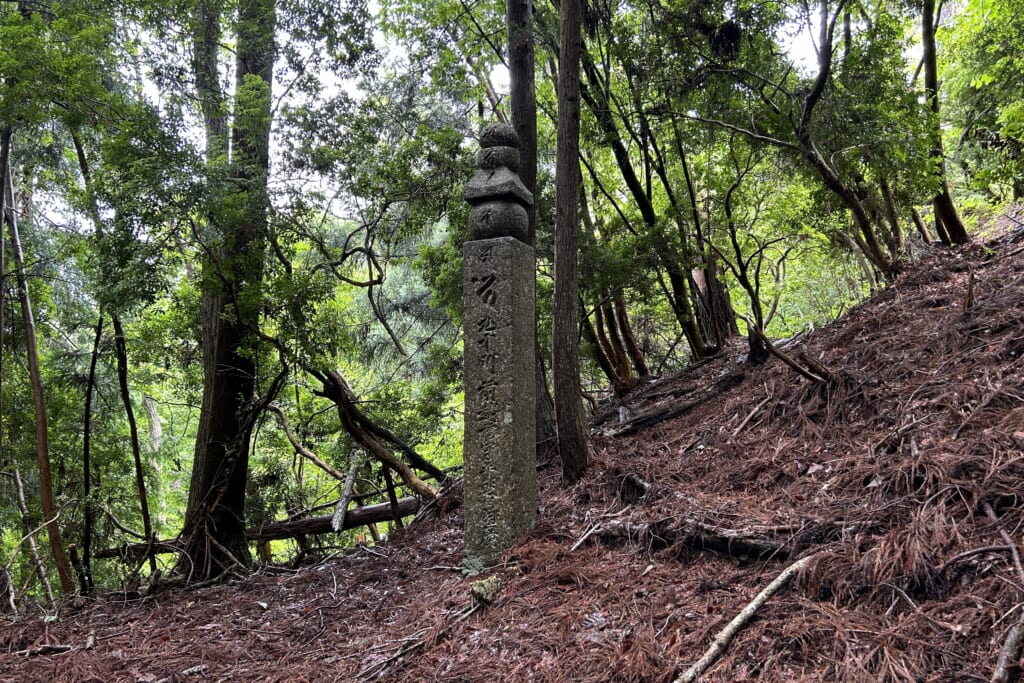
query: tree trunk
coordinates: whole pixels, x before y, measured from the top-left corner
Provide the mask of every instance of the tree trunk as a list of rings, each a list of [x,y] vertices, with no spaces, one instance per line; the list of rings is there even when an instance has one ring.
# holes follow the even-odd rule
[[[533,0],[507,0],[506,19],[508,30],[508,42],[510,89],[509,98],[512,124],[519,138],[520,164],[518,175],[528,190],[536,196],[537,154],[537,134],[533,21]],[[553,402],[549,391],[541,347],[538,339],[535,344],[536,414],[536,445],[539,454],[556,440],[556,430]],[[527,244],[534,247],[536,242],[536,202],[527,207],[529,220]]]
[[[18,291],[25,335],[28,370],[35,409],[38,468],[39,472],[40,502],[46,525],[51,553],[59,576],[62,592],[66,595],[74,594],[76,586],[69,560],[64,547],[59,522],[59,514],[54,499],[49,448],[47,411],[38,356],[36,333],[14,205],[13,176],[10,165],[11,129],[5,128],[0,133],[0,178],[5,196],[3,218],[7,223],[15,265]]]
[[[814,111],[831,79],[833,45],[836,15],[830,16],[827,0],[819,0],[820,23],[817,49],[818,53],[818,71],[811,89],[805,100],[795,132],[802,156],[818,173],[826,187],[840,197],[851,212],[862,239],[857,242],[863,248],[865,255],[878,270],[891,280],[897,275],[898,266],[887,258],[877,238],[871,217],[854,189],[844,182],[832,164],[822,156],[811,136],[811,124]]]
[[[162,443],[162,427],[156,401],[151,395],[145,394],[143,401],[143,406],[147,416],[148,433],[149,451],[154,454],[159,453]]]
[[[601,312],[600,318],[596,318],[604,327],[607,334],[606,339],[608,347],[609,358],[613,363],[618,374],[623,380],[627,392],[633,388],[633,378],[630,363],[616,323],[616,316],[610,299],[605,297],[597,309]]]
[[[225,0],[197,0],[192,20],[192,70],[195,81],[196,92],[204,124],[206,160],[208,164],[227,164],[228,140],[228,118],[225,97],[220,86],[219,61],[222,36],[222,18]]]
[[[641,378],[650,376],[649,368],[646,362],[645,356],[638,343],[629,320],[624,298],[620,290],[614,294],[613,301],[616,318],[623,340],[637,376]]]
[[[35,530],[31,521],[31,515],[26,500],[23,482],[18,468],[15,463],[12,474],[15,486],[17,504],[22,520],[22,525],[27,541],[30,557],[37,576],[50,602],[54,602],[54,594],[43,562],[39,554],[35,539]]]
[[[117,314],[112,314],[112,321],[115,333],[115,352],[120,393],[129,427],[130,442],[134,463],[137,493],[139,498],[144,535],[151,545],[154,538],[146,491],[141,449],[137,426],[128,383],[128,370],[126,340],[123,327]],[[151,573],[156,571],[155,554],[150,551],[147,555]]]
[[[93,476],[91,460],[92,414],[92,403],[96,382],[96,368],[98,362],[103,325],[102,310],[97,321],[93,347],[85,392],[84,409],[82,473],[83,481],[83,502],[82,560],[87,592],[91,592],[94,585],[91,570],[92,548],[92,539],[94,527],[94,507],[92,499],[92,480]]]
[[[912,218],[916,228],[924,243],[929,245],[932,241],[932,238],[921,216],[916,207],[912,207],[911,212]]]
[[[903,232],[901,228],[895,194],[888,182],[883,178],[878,182],[884,199],[886,214],[890,229],[888,244],[891,256],[895,259],[901,259],[907,256],[906,244]]]
[[[553,367],[558,450],[563,463],[563,483],[569,486],[581,478],[588,464],[589,443],[583,420],[578,354],[578,227],[579,193],[581,181],[579,163],[581,26],[582,16],[581,0],[561,0],[559,32],[560,39],[556,159],[555,281],[553,316]]]
[[[236,84],[229,181],[225,201],[209,215],[216,242],[206,246],[210,255],[204,260],[202,307],[204,391],[183,533],[189,576],[215,578],[236,563],[247,567],[251,562],[245,531],[244,507],[257,371],[255,360],[258,341],[250,327],[258,325],[269,198],[267,193],[275,15],[274,0],[242,0],[238,10]],[[221,7],[216,0],[200,2],[201,25],[196,32],[195,74],[206,125],[208,163],[214,164],[222,150],[222,107],[217,104],[216,61]]]
[[[612,150],[616,163],[646,226],[653,230],[658,226],[658,216],[653,204],[631,163],[628,152],[612,116],[611,103],[605,90],[596,66],[587,53],[582,53],[583,66],[589,86],[581,92],[581,96],[591,111]],[[658,249],[655,255],[668,277],[670,288],[666,289],[665,293],[690,347],[693,358],[699,360],[708,354],[707,344],[693,316],[693,308],[691,304],[691,294],[678,262],[665,249]]]
[[[595,327],[583,311],[581,314],[581,326],[583,337],[592,350],[592,354],[595,361],[608,380],[617,396],[618,394],[616,387],[617,378],[611,364],[597,337]]]
[[[935,33],[935,0],[924,0],[922,19],[922,41],[925,94],[933,114],[933,158],[939,178],[940,188],[932,203],[937,227],[941,223],[951,244],[966,244],[970,239],[953,203],[947,180],[939,116],[940,110]]]
[[[539,339],[535,339],[535,351],[537,360],[535,373],[536,391],[537,395],[536,404],[537,408],[536,419],[536,443],[537,455],[539,456],[555,445],[557,437],[557,426],[553,401],[542,354]]]
[[[599,304],[594,310],[594,322],[592,326],[588,317],[584,317],[582,323],[583,334],[589,337],[593,337],[593,343],[595,347],[595,356],[598,363],[609,379],[614,394],[619,397],[626,395],[632,388],[631,377],[623,376],[621,365],[616,357],[606,333],[606,326],[602,308]]]

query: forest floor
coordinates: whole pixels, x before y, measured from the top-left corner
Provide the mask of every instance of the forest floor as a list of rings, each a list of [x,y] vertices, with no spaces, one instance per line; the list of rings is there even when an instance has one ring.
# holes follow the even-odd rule
[[[1024,230],[1014,216],[989,242],[929,252],[892,285],[836,322],[784,347],[786,354],[816,358],[834,377],[822,382],[806,379],[775,358],[757,368],[738,362],[743,346],[677,374],[648,382],[625,401],[599,411],[593,426],[596,455],[583,482],[562,488],[557,463],[543,462],[539,470],[541,512],[537,526],[483,579],[461,575],[461,514],[457,489],[444,493],[435,519],[417,522],[387,542],[294,570],[271,570],[196,591],[166,590],[135,600],[119,594],[62,609],[55,620],[30,616],[0,621],[0,681],[573,681],[674,681],[706,651],[717,633],[795,560],[810,558],[743,626],[702,681],[988,681],[1000,666],[1008,681],[1021,677],[1017,650],[999,660],[1007,639],[1024,620],[1024,572],[1015,553],[1024,538]]]

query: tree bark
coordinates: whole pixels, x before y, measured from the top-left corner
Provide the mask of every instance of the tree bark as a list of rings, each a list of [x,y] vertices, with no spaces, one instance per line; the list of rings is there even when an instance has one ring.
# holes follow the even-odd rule
[[[621,376],[622,376],[631,390],[634,382],[630,362],[623,342],[619,332],[615,312],[609,296],[605,297],[601,304],[603,315],[603,321],[607,331],[609,347],[613,355],[613,359]]]
[[[595,361],[615,391],[617,384],[617,377],[611,364],[597,337],[596,331],[594,326],[583,311],[581,314],[581,326],[584,339],[591,347]]]
[[[0,133],[0,181],[3,185],[2,191],[5,195],[3,218],[7,223],[15,265],[18,292],[25,336],[28,371],[32,390],[36,423],[37,461],[39,474],[40,502],[46,525],[51,554],[59,576],[62,593],[69,596],[75,592],[76,584],[64,546],[53,492],[49,445],[47,410],[38,355],[38,345],[14,204],[13,176],[10,165],[11,129],[5,128]]]
[[[145,394],[143,401],[143,407],[147,417],[149,449],[151,453],[155,454],[159,453],[162,443],[163,433],[156,401],[151,395]]]
[[[526,187],[536,198],[537,154],[537,128],[535,82],[535,66],[533,24],[533,0],[506,0],[506,20],[508,31],[508,42],[510,89],[509,99],[512,124],[519,138],[520,167],[518,174]],[[555,441],[556,431],[553,402],[549,391],[541,347],[538,339],[535,344],[536,418],[536,445],[538,454]],[[537,209],[535,203],[527,208],[529,221],[527,242],[532,248],[536,246]]]
[[[129,427],[129,433],[135,471],[136,485],[139,501],[144,533],[147,540],[151,543],[154,538],[146,491],[145,479],[142,461],[142,454],[137,425],[128,383],[128,370],[126,340],[122,324],[118,315],[112,314],[112,321],[115,333],[115,352],[120,393]],[[155,556],[151,551],[147,556],[151,573],[156,571]]]
[[[916,207],[912,207],[911,210],[912,219],[919,234],[925,244],[929,244],[932,242],[932,238],[921,216]]]
[[[246,533],[249,540],[261,543],[269,541],[300,537],[306,535],[324,534],[358,527],[392,520],[395,513],[391,501],[347,510],[341,529],[336,529],[332,526],[333,514],[302,519],[268,523],[260,527],[247,529]],[[121,557],[131,559],[141,557],[146,551],[148,543],[135,543],[102,550],[96,553],[97,558],[108,559]],[[408,497],[397,500],[399,515],[406,516],[414,514],[419,510],[420,500],[414,497]],[[155,546],[156,553],[182,552],[182,547],[174,542],[162,542],[158,541]]]
[[[885,205],[886,216],[889,223],[890,231],[889,248],[891,256],[896,259],[905,258],[907,254],[905,238],[900,223],[898,210],[894,191],[885,178],[881,178],[878,183],[882,193]]]
[[[98,361],[103,327],[103,315],[101,311],[97,321],[93,347],[85,392],[84,410],[82,474],[83,478],[83,499],[82,563],[88,593],[94,587],[91,570],[92,548],[92,539],[94,527],[94,514],[92,496],[92,479],[93,475],[91,457],[92,419],[92,403],[96,382],[96,369]]]
[[[941,224],[951,244],[966,244],[970,239],[953,203],[948,186],[942,141],[939,115],[940,110],[935,32],[935,0],[924,0],[922,19],[922,42],[925,94],[934,117],[933,124],[933,158],[941,187],[932,201],[936,225]]]
[[[35,533],[25,495],[23,482],[18,468],[15,463],[12,474],[15,486],[17,504],[22,520],[22,527],[25,533],[30,556],[34,568],[48,599],[52,603],[54,599],[53,591],[45,567],[38,550],[35,540]]]
[[[606,326],[601,305],[599,305],[594,308],[594,325],[590,323],[589,318],[584,317],[582,322],[583,334],[589,336],[593,335],[593,341],[595,348],[596,360],[610,381],[614,394],[618,397],[626,395],[632,388],[631,377],[624,377],[621,372],[621,365],[616,358],[606,333]]]
[[[569,485],[579,480],[587,468],[589,445],[583,419],[578,354],[578,221],[580,177],[579,157],[580,105],[580,70],[582,9],[580,0],[562,0],[560,4],[560,38],[556,162],[556,219],[555,234],[553,332],[553,366],[558,449],[563,464],[563,483]]]
[[[271,92],[274,55],[275,0],[244,0],[239,4],[236,43],[237,56],[234,117],[231,135],[230,178],[223,203],[208,215],[216,242],[205,246],[210,254],[204,261],[202,308],[204,389],[183,536],[189,565],[181,568],[197,578],[215,578],[236,563],[248,565],[251,561],[245,533],[244,510],[250,441],[254,420],[258,340],[251,327],[258,325],[267,223]],[[196,32],[194,69],[206,126],[208,163],[216,164],[223,150],[223,122],[216,77],[220,3],[200,1],[200,25]]]
[[[335,529],[333,525],[333,515],[329,515],[285,522],[277,522],[265,525],[258,529],[251,529],[247,532],[252,540],[262,541],[283,539],[305,534],[319,534],[351,529],[359,526],[394,520],[396,508],[399,516],[407,516],[416,513],[420,506],[420,501],[415,497],[405,497],[397,500],[395,505],[390,502],[350,509],[345,512],[344,519],[340,529]]]
[[[644,354],[639,345],[630,323],[624,298],[621,289],[613,295],[613,303],[617,321],[623,340],[637,376],[641,378],[651,376]]]
[[[224,11],[224,0],[197,0],[192,20],[192,70],[200,109],[204,123],[206,160],[208,164],[227,164],[227,151],[228,119],[225,97],[220,85],[219,61],[222,35],[222,15]]]

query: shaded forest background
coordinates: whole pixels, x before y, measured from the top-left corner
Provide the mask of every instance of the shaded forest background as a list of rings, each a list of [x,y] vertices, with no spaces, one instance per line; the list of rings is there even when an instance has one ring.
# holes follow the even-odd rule
[[[388,511],[429,499],[461,462],[461,249],[468,211],[460,192],[475,166],[476,134],[486,122],[513,120],[505,71],[517,67],[506,45],[510,9],[501,3],[215,0],[188,2],[20,2],[0,2],[0,164],[4,218],[0,465],[0,582],[11,603],[48,602],[63,594],[134,584],[160,570],[198,579],[381,539],[402,520],[299,540],[260,538],[260,528],[377,504]],[[965,243],[984,220],[1024,195],[1024,92],[1020,2],[912,3],[682,2],[596,2],[582,6],[578,219],[580,400],[591,415],[655,377],[738,348],[729,338],[748,336],[747,360],[764,360],[762,336],[786,338],[833,320],[872,292],[886,288],[924,250]],[[551,366],[559,52],[558,7],[539,2],[529,14],[536,118],[536,225],[540,374]],[[538,428],[538,450],[556,445],[549,397]],[[103,550],[140,543],[127,562],[96,559]]]

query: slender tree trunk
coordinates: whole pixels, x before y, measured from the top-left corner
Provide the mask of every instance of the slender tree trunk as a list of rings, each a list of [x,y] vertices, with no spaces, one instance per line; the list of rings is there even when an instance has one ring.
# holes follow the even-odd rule
[[[573,484],[581,478],[588,464],[589,444],[583,420],[578,354],[578,221],[580,177],[579,158],[581,22],[582,15],[581,0],[562,0],[560,4],[560,39],[556,163],[555,283],[553,318],[553,366],[558,449],[563,465],[563,484]]]
[[[922,41],[925,94],[934,117],[933,126],[933,158],[940,181],[940,188],[933,200],[933,208],[937,227],[941,223],[947,236],[952,244],[964,244],[971,241],[953,203],[948,186],[942,142],[939,116],[940,110],[935,33],[935,0],[924,0],[922,19]]]
[[[19,297],[25,334],[27,362],[35,409],[37,449],[41,507],[45,518],[51,553],[60,579],[61,589],[65,595],[73,594],[76,586],[71,567],[64,546],[53,492],[49,445],[47,411],[38,354],[37,339],[14,204],[13,176],[10,165],[11,130],[6,128],[0,134],[0,154],[3,188],[5,195],[5,218],[9,231],[12,253],[14,257]]]
[[[135,466],[136,482],[145,536],[151,548],[147,555],[151,572],[156,572],[155,553],[151,552],[154,539],[149,510],[136,420],[128,386],[128,371],[126,341],[119,315],[112,311],[111,318],[115,333],[114,346],[120,392],[129,427],[130,442]],[[101,312],[97,327],[86,398],[85,433],[83,444],[83,466],[85,471],[86,519],[86,537],[83,542],[85,584],[91,587],[91,544],[92,514],[89,501],[90,484],[89,445],[91,426],[91,402],[95,379],[95,368],[99,350],[103,318]],[[92,181],[88,160],[77,129],[72,127],[70,132],[87,192],[91,189]],[[94,200],[89,204],[97,240],[103,236],[103,224],[99,209]]]
[[[141,449],[137,425],[128,383],[128,372],[126,340],[123,328],[118,315],[112,314],[112,321],[115,333],[115,352],[120,393],[128,422],[131,448],[134,462],[136,483],[145,538],[150,545],[150,549],[147,553],[151,572],[156,572],[155,554],[152,549],[154,539],[146,491]]]
[[[83,450],[82,470],[83,482],[83,502],[82,560],[87,589],[91,591],[94,585],[91,570],[92,548],[92,539],[94,528],[94,506],[92,498],[92,481],[93,475],[91,457],[92,423],[92,402],[96,384],[96,374],[103,328],[103,314],[101,310],[97,321],[84,401]]]
[[[519,138],[520,161],[519,176],[527,188],[536,197],[537,154],[537,126],[535,84],[535,66],[533,24],[533,0],[507,0],[506,19],[508,30],[508,43],[510,86],[510,107],[512,124]],[[552,399],[548,385],[540,342],[535,340],[536,422],[536,442],[538,453],[555,442],[556,426]],[[536,202],[528,208],[529,222],[527,244],[536,247]]]
[[[148,463],[151,474],[149,493],[152,500],[156,501],[156,505],[153,515],[157,525],[165,524],[167,520],[165,497],[162,492],[161,482],[163,481],[163,465],[160,453],[162,441],[162,429],[156,401],[152,396],[145,394],[142,405],[147,417],[147,446],[144,451],[148,457]]]
[[[889,223],[890,231],[889,248],[892,258],[901,259],[906,257],[906,242],[900,224],[895,194],[888,182],[882,177],[879,184],[885,203],[886,215]]]
[[[204,124],[207,164],[227,164],[227,148],[228,122],[226,100],[221,88],[219,66],[222,35],[222,18],[225,0],[196,0],[196,6],[192,18],[192,70]]]
[[[602,315],[602,322],[607,332],[608,347],[610,354],[610,359],[614,364],[628,391],[633,388],[633,379],[629,360],[617,327],[615,312],[610,299],[606,297],[600,304]]]
[[[811,136],[811,125],[813,114],[831,79],[835,24],[838,15],[830,15],[828,0],[819,0],[818,71],[811,89],[804,102],[795,131],[801,153],[806,161],[816,170],[827,188],[841,198],[853,215],[854,223],[861,233],[861,239],[857,242],[864,250],[865,255],[871,262],[888,280],[896,275],[898,266],[887,258],[877,238],[871,217],[854,189],[844,182],[830,162],[822,156]]]
[[[156,400],[150,395],[146,394],[143,400],[143,406],[147,416],[149,451],[155,455],[160,451],[163,437],[162,428]]]
[[[599,353],[598,362],[610,380],[614,394],[621,397],[628,393],[632,388],[631,377],[623,375],[621,362],[616,356],[613,346],[606,333],[607,326],[602,306],[598,305],[594,310],[594,322],[592,330],[589,318],[585,317],[583,323],[583,331],[585,335],[594,334],[595,338],[596,348]]]
[[[929,244],[933,241],[925,223],[916,207],[912,207],[911,210],[912,219],[918,232],[925,244]]]
[[[15,486],[17,505],[21,514],[23,530],[25,534],[31,560],[34,568],[48,599],[52,603],[54,599],[53,590],[43,562],[39,553],[35,540],[35,534],[31,520],[32,516],[28,507],[24,489],[24,485],[18,468],[15,463],[12,474]]]
[[[519,138],[520,164],[518,174],[526,187],[533,193],[536,189],[537,161],[537,129],[533,24],[533,0],[507,0],[506,19],[508,30],[509,75],[510,79],[510,107],[512,124]],[[529,223],[527,243],[531,246],[535,246],[536,224],[536,204],[528,208]]]
[[[709,348],[706,340],[700,329],[692,305],[686,277],[675,263],[669,263],[666,272],[671,290],[669,300],[676,318],[680,325],[691,351],[693,360],[698,361],[710,355],[714,351]]]
[[[619,394],[617,387],[618,379],[610,362],[597,337],[595,326],[585,314],[585,312],[581,312],[581,327],[584,340],[588,343],[592,350],[592,354],[595,361],[608,380],[617,396]]]
[[[597,68],[588,54],[584,51],[581,56],[583,61],[583,69],[587,76],[588,87],[581,92],[581,97],[595,117],[599,126],[612,150],[617,166],[646,226],[654,231],[658,225],[658,216],[653,204],[634,168],[629,157],[629,153],[612,116],[612,108]],[[686,337],[694,359],[700,359],[708,355],[708,346],[693,316],[691,301],[696,299],[696,295],[687,286],[687,282],[676,259],[664,249],[659,249],[655,255],[668,277],[670,287],[665,292],[674,313]]]

